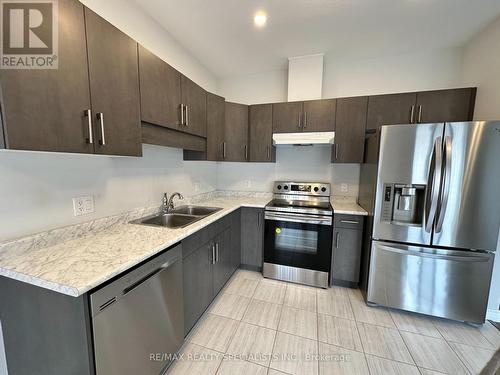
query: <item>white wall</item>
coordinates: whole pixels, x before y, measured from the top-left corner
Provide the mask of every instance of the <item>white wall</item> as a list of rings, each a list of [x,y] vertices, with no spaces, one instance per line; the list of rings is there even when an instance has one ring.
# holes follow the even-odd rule
[[[473,85],[478,87],[474,117],[478,120],[500,120],[500,17],[481,32],[468,42],[464,48],[464,56],[461,74],[464,85]],[[496,312],[496,320],[500,322],[500,313],[499,309],[500,301],[500,238],[499,240],[494,267],[488,308]]]
[[[2,179],[0,186],[0,241],[49,229],[112,215],[147,206],[160,205],[163,192],[181,191],[186,196],[216,190],[216,162],[184,162],[182,150],[148,145],[143,145],[143,158],[97,156],[9,151],[0,153],[0,175]],[[95,214],[73,217],[72,197],[93,195],[95,200]]]
[[[218,163],[218,171],[217,188],[223,190],[262,191],[271,191],[273,182],[277,180],[314,181],[328,182],[332,183],[332,194],[357,197],[359,180],[359,165],[334,165],[330,163],[331,147],[327,146],[287,146],[277,148],[277,163]],[[347,184],[347,191],[341,191],[341,183]]]
[[[180,44],[158,23],[148,15],[135,3],[129,0],[79,0],[85,5],[142,45],[161,58],[166,61],[172,66],[209,91],[217,93],[217,79],[201,62],[196,59]]]

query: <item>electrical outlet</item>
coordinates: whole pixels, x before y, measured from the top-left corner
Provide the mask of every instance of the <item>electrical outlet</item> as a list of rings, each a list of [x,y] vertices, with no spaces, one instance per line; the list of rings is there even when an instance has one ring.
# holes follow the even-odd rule
[[[94,212],[94,200],[93,196],[81,196],[83,197],[79,197],[73,198],[73,202],[74,216],[77,216],[89,214]]]
[[[341,192],[346,193],[348,192],[348,184],[344,183],[342,183],[341,186]]]
[[[252,187],[251,186],[251,180],[245,180],[245,186],[248,188]]]

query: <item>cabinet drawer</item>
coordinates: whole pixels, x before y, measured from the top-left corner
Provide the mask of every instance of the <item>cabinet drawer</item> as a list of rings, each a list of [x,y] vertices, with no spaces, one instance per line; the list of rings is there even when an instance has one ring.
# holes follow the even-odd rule
[[[334,214],[334,227],[337,228],[343,228],[350,229],[361,230],[363,229],[364,217],[359,215],[356,215]]]

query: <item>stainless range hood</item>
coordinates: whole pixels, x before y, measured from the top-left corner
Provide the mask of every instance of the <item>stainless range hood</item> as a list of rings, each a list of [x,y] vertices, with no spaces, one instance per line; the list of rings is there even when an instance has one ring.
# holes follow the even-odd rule
[[[279,146],[280,145],[330,145],[334,143],[334,138],[335,132],[300,132],[298,133],[274,133],[272,137],[273,137],[273,145]]]

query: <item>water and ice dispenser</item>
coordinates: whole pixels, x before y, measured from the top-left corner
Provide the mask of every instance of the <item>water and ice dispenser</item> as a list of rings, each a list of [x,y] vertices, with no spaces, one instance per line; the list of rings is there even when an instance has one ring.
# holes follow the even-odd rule
[[[384,196],[382,206],[381,221],[395,224],[421,226],[423,221],[425,194],[425,185],[414,185],[391,183],[386,183],[384,186]]]

